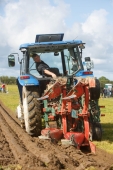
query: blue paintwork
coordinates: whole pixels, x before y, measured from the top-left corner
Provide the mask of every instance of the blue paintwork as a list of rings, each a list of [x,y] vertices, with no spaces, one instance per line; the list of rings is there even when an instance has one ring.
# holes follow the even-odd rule
[[[73,40],[71,41],[61,41],[47,42],[42,42],[38,43],[40,42],[34,43],[29,43],[21,44],[19,50],[23,48],[29,48],[31,46],[35,46],[48,45],[58,45],[63,44],[61,45],[65,44],[63,45],[68,44],[79,44],[77,45],[82,44],[82,41],[80,40]]]
[[[75,76],[78,77],[83,78],[90,77],[94,77],[93,72],[92,74],[84,75],[83,73],[87,71],[81,70],[77,73],[76,74]],[[79,82],[77,81],[79,80],[75,79],[74,84],[75,85]]]
[[[33,76],[28,74],[25,75],[21,75],[24,76],[29,76],[31,78],[27,79],[20,79],[20,77],[18,77],[18,80],[21,86],[30,86],[34,85],[32,86],[39,85],[39,81]]]
[[[22,87],[25,86],[34,86],[39,85],[39,81],[34,77],[31,75],[25,74],[27,75],[21,75],[24,76],[30,76],[30,78],[28,79],[21,80],[19,76],[17,79],[17,84],[20,96],[21,103],[22,101]]]
[[[80,70],[77,74],[76,72],[76,77],[80,77],[84,78],[89,77],[94,77],[93,72],[92,74],[84,75],[83,73],[88,71]]]
[[[21,103],[22,101],[22,87],[23,87],[18,80],[18,77],[16,81],[19,92],[20,96]]]

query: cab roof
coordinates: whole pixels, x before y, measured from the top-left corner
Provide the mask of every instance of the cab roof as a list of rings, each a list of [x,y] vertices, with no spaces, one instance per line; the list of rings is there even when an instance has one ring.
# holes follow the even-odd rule
[[[35,48],[33,47],[38,48],[45,48],[43,47],[47,48],[48,45],[48,47],[52,46],[56,47],[54,46],[59,46],[65,48],[69,48],[69,47],[78,45],[83,44],[81,40],[75,40],[67,41],[63,41],[64,34],[62,33],[58,33],[60,34],[40,34],[36,35],[35,42],[33,43],[29,43],[21,44],[19,50],[23,49],[24,48]]]

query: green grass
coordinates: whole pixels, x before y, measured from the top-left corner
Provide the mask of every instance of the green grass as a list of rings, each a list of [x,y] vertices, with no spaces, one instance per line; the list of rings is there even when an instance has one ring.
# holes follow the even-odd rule
[[[0,100],[13,111],[15,111],[17,107],[19,104],[19,96],[18,89],[16,85],[7,85],[6,90],[8,90],[8,93],[4,93],[0,92]]]
[[[101,122],[103,131],[103,135],[102,140],[101,142],[94,142],[96,145],[97,146],[100,148],[105,150],[110,153],[113,153],[113,98],[100,98],[99,100],[99,104],[100,106],[103,105],[105,106],[105,108],[101,108],[101,113],[105,114],[104,118],[103,115],[101,118]]]
[[[100,148],[105,150],[110,153],[113,153],[113,98],[100,98],[99,100],[99,104],[100,106],[103,105],[105,106],[105,108],[101,108],[101,113],[105,114],[105,116],[103,117],[101,117],[101,121],[103,132],[103,137],[101,142],[98,142],[94,141],[95,145]],[[10,93],[0,93],[0,100],[14,112],[15,112],[16,109],[19,103],[19,98],[18,89],[16,85],[8,85],[8,92]]]

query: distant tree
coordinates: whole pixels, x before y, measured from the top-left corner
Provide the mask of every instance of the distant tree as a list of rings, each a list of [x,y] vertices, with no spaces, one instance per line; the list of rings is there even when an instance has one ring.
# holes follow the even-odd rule
[[[110,81],[112,85],[113,85],[113,81]]]
[[[3,83],[6,84],[16,84],[16,78],[14,77],[2,76],[0,78],[0,83],[3,84]]]
[[[101,88],[104,88],[106,83],[107,85],[108,83],[113,85],[113,81],[111,81],[105,77],[103,76],[99,78]]]

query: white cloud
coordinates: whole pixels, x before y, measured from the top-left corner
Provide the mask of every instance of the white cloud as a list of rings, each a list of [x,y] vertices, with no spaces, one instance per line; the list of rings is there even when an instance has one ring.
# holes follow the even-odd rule
[[[96,10],[92,12],[88,18],[87,18],[86,22],[81,25],[83,25],[82,28],[85,34],[86,33],[91,34],[91,35],[95,34],[95,36],[98,36],[99,33],[99,35],[103,34],[105,31],[105,27],[104,27],[106,24],[106,17],[107,13],[104,9],[100,9],[99,11]],[[101,30],[101,34],[100,33]]]
[[[113,33],[112,28],[107,22],[107,12],[104,10],[100,10],[98,11],[94,11],[88,18],[84,24],[83,22],[83,30],[84,34],[88,34],[92,37],[89,37],[92,39],[91,44],[88,44],[88,48],[86,51],[87,55],[86,53],[87,56],[89,51],[91,57],[94,59],[95,65],[95,70],[98,74],[96,75],[99,77],[101,75],[108,77],[111,79],[113,79],[112,75],[113,71],[113,65],[112,67],[113,59],[113,37]]]
[[[68,9],[68,6],[64,3],[63,2],[55,6],[52,6],[49,2],[48,0],[31,0],[33,1],[27,0],[21,0],[17,3],[8,3],[5,9],[6,13],[6,17],[4,21],[5,25],[8,25],[7,29],[8,37],[9,35],[8,43],[12,46],[16,46],[22,43],[27,42],[33,41],[34,43],[35,35],[38,33],[52,33],[56,31],[59,32],[65,29],[65,23],[64,18],[66,17]],[[14,40],[16,39],[17,41]]]

